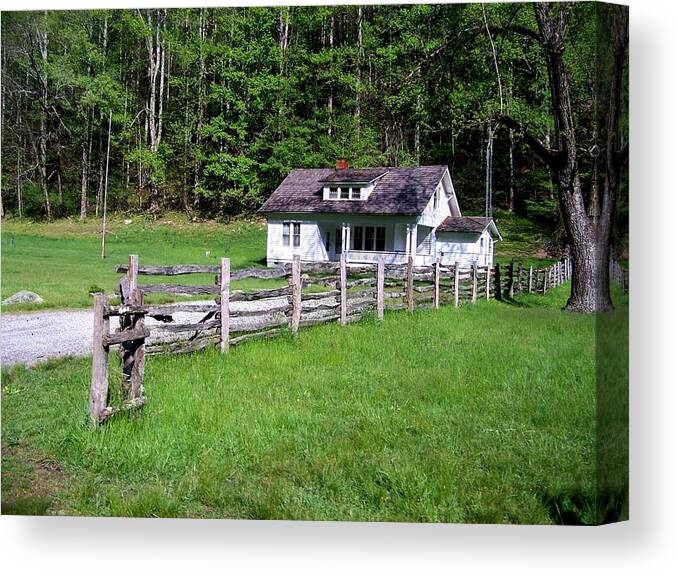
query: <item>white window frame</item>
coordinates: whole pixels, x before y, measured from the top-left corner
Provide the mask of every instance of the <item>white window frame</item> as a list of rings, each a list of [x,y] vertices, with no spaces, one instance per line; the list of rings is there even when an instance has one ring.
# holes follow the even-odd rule
[[[282,224],[282,245],[288,248],[291,244],[291,222],[285,220]]]
[[[292,247],[301,247],[301,222],[292,222]]]
[[[291,247],[296,248],[301,246],[301,222],[289,220],[291,221],[282,221],[283,230],[282,228],[282,245],[285,247]]]
[[[352,249],[355,251],[386,252],[386,226],[374,225],[362,225],[358,226],[353,226],[352,233]],[[384,250],[377,250],[377,230],[381,228],[384,230]],[[372,249],[366,249],[367,237],[367,229],[372,228]],[[360,234],[361,243],[360,241],[360,247],[356,248],[355,245],[355,240],[359,235],[356,231],[359,227],[361,231]]]

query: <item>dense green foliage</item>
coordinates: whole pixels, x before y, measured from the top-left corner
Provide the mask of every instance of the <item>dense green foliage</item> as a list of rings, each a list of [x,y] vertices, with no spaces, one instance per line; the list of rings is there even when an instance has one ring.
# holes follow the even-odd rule
[[[539,43],[519,31],[536,29],[531,5],[431,5],[68,11],[5,13],[2,20],[3,93],[3,163],[2,196],[5,212],[32,217],[44,216],[48,195],[53,216],[81,213],[101,214],[109,110],[112,114],[109,208],[119,210],[180,210],[226,216],[255,210],[293,167],[331,166],[338,157],[349,158],[353,165],[449,164],[464,211],[482,212],[484,206],[485,157],[489,127],[494,127],[494,205],[530,214],[551,216],[556,210],[549,174],[511,131],[492,122],[501,111],[529,124],[535,134],[547,142],[554,131],[549,113],[548,86]],[[578,4],[569,60],[582,110],[590,109],[588,99],[594,79],[593,7]]]
[[[86,411],[90,363],[87,359],[51,362],[29,370],[20,367],[3,374],[3,513],[49,513],[96,515],[531,523],[595,523],[596,362],[595,318],[561,311],[569,289],[563,285],[544,296],[518,296],[513,305],[493,301],[433,311],[387,313],[384,324],[369,320],[345,327],[329,325],[301,330],[297,340],[285,337],[235,348],[228,356],[210,352],[181,357],[153,357],[146,365],[146,389],[150,401],[141,414],[117,416],[96,432],[88,426]],[[613,352],[623,359],[628,343],[621,335]],[[617,325],[623,327],[627,302],[619,300]]]

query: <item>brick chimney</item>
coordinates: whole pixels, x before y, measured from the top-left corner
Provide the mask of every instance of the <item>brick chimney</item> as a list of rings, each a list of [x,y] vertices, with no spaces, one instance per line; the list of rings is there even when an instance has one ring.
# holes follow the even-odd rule
[[[336,162],[335,166],[335,170],[341,170],[348,169],[349,167],[349,163],[347,159],[338,159]]]

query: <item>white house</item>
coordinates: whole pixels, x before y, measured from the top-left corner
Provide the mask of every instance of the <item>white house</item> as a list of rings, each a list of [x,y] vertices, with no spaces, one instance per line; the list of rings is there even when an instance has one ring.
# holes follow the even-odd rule
[[[272,267],[290,261],[298,253],[303,262],[338,261],[343,251],[349,264],[374,263],[381,255],[386,263],[405,263],[411,254],[415,265],[430,265],[439,255],[443,264],[460,263],[463,267],[492,265],[494,240],[502,238],[492,218],[462,217],[447,165],[393,168],[394,167],[352,169],[345,161],[338,161],[336,169],[293,169],[259,211],[267,216],[268,227],[267,248],[267,264]]]

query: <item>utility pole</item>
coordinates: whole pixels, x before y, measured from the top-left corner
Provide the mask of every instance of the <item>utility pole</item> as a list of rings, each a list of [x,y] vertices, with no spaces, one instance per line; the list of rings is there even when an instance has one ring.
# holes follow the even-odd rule
[[[112,110],[109,110],[109,118],[108,135],[107,148],[105,172],[104,193],[103,199],[102,222],[101,254],[101,258],[105,260],[105,246],[106,224],[107,202],[108,175],[109,169],[110,146],[111,132]]]

